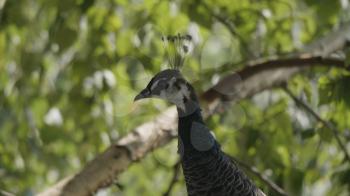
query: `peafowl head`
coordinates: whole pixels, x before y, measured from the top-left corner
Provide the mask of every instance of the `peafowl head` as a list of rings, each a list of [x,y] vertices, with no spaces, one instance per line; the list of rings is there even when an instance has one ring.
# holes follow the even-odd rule
[[[188,35],[183,36],[179,35],[174,36],[168,36],[162,40],[167,44],[166,48],[166,52],[170,66],[170,69],[163,70],[155,75],[144,89],[135,97],[134,101],[147,98],[159,98],[170,102],[176,105],[180,109],[185,111],[187,106],[191,103],[197,103],[197,99],[194,90],[190,84],[184,78],[179,70],[182,66],[185,60],[185,56],[189,51],[189,47],[188,43],[192,38]]]
[[[170,102],[183,109],[185,105],[188,101],[195,101],[196,99],[194,95],[194,91],[190,84],[186,81],[178,70],[171,69],[167,69],[160,72],[155,75],[148,84],[145,89],[144,89],[135,97],[135,101],[146,98],[160,98]]]

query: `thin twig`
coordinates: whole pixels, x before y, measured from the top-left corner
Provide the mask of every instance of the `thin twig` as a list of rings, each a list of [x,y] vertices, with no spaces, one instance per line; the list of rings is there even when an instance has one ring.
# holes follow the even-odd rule
[[[120,191],[124,191],[125,187],[124,185],[118,182],[115,182],[114,184]]]
[[[242,44],[243,49],[250,55],[251,55],[251,53],[249,49],[248,50],[248,45],[244,39],[236,30],[233,23],[228,19],[222,16],[214,11],[203,1],[199,1],[202,6],[209,12],[211,16],[221,23],[229,30],[232,35],[233,36],[238,38]]]
[[[4,1],[0,2],[0,24],[1,26],[3,15],[4,15],[4,11],[7,1],[8,0],[2,0]]]
[[[344,153],[346,160],[350,162],[350,156],[347,151],[345,144],[342,142],[340,137],[339,134],[340,131],[334,127],[331,123],[323,119],[310,107],[300,99],[295,96],[286,86],[283,86],[284,91],[295,101],[295,103],[303,108],[308,112],[316,119],[320,122],[326,127],[330,130],[331,130],[339,146]]]
[[[180,164],[181,166],[180,161],[179,161],[174,165],[173,170],[173,176],[171,180],[167,190],[163,195],[164,196],[169,196],[174,186],[178,180],[179,178]]]
[[[274,191],[280,195],[283,196],[288,196],[289,194],[287,192],[272,181],[265,175],[260,172],[259,171],[256,167],[252,166],[249,165],[244,162],[237,159],[231,156],[228,157],[232,158],[230,159],[239,165],[240,166],[244,168],[249,172],[255,175],[256,176],[263,182],[268,186]]]
[[[15,194],[9,192],[4,190],[0,190],[0,195],[5,196],[15,196]]]

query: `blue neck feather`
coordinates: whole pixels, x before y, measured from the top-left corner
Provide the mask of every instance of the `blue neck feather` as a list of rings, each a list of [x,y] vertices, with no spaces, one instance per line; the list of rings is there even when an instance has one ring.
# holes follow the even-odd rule
[[[193,146],[191,144],[191,138],[190,138],[192,123],[195,122],[200,123],[204,125],[203,119],[201,113],[201,109],[199,108],[198,107],[195,111],[190,114],[186,115],[183,116],[179,115],[178,126],[178,132],[179,136],[183,143],[185,148],[193,148]]]

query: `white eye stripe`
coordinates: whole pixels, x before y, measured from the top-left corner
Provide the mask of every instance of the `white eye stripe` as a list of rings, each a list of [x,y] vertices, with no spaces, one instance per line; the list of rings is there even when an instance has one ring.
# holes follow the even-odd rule
[[[157,87],[159,82],[165,80],[166,80],[166,78],[162,78],[158,80],[152,84],[151,89],[152,90]]]
[[[155,82],[154,82],[151,87],[151,91],[152,90],[158,85],[159,81],[159,80]]]

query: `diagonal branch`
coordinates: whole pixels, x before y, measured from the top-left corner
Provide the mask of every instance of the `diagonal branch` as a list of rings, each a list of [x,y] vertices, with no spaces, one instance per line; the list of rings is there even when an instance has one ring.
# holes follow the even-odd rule
[[[241,167],[246,169],[249,172],[256,176],[267,185],[271,188],[271,190],[275,191],[277,193],[282,196],[288,196],[288,194],[287,192],[272,181],[265,175],[260,172],[259,171],[256,167],[252,166],[249,165],[242,161],[235,158],[231,156],[230,157],[234,162],[238,163]]]
[[[7,1],[8,0],[0,0],[0,24],[1,26],[3,15],[4,15],[4,11]]]
[[[173,107],[162,113],[152,121],[143,124],[136,128],[123,138],[108,148],[89,163],[76,175],[68,177],[49,188],[39,195],[48,195],[52,196],[59,195],[72,195],[76,196],[83,195],[90,195],[103,187],[110,186],[117,175],[124,171],[133,163],[138,161],[147,155],[147,153],[166,144],[176,137],[177,133],[176,129],[177,121],[176,109]],[[321,64],[318,62],[313,62],[305,63],[305,66],[300,66],[299,62],[294,62],[297,64],[287,65],[283,68],[274,67],[273,69],[251,68],[256,66],[249,66],[238,72],[225,77],[217,84],[202,95],[201,98],[211,104],[224,98],[233,101],[237,101],[251,96],[264,90],[275,87],[286,81],[295,74],[301,71],[305,68]],[[309,45],[301,52],[296,56],[303,57],[302,52],[316,56],[327,56],[333,52],[343,47],[346,39],[350,34],[350,24],[345,24],[341,28],[325,37]],[[243,79],[236,83],[237,75]],[[334,64],[330,64],[326,66],[334,66]],[[255,71],[250,71],[253,69],[258,69]]]
[[[205,92],[203,94],[201,98],[206,101],[210,103],[211,102],[219,97],[225,100],[232,100],[239,99],[239,97],[234,97],[241,93],[236,92],[244,88],[253,88],[249,86],[242,86],[246,84],[254,85],[258,88],[259,82],[253,82],[261,79],[255,77],[264,77],[265,76],[275,83],[280,82],[286,81],[283,75],[288,78],[292,76],[294,73],[300,69],[308,67],[320,66],[335,67],[339,68],[348,69],[345,65],[345,63],[343,59],[329,57],[315,56],[307,53],[284,59],[273,59],[262,61],[258,61],[247,63],[247,67],[223,78],[216,85]],[[290,72],[279,72],[276,70],[281,70],[282,68],[286,69],[290,69]],[[249,80],[253,81],[252,82],[244,82]],[[271,76],[272,77],[276,77],[275,81]]]
[[[304,66],[300,66],[299,62],[293,61],[297,64],[292,65],[286,62],[283,69],[279,69],[278,60],[274,59],[259,64],[263,67],[266,66],[271,68],[264,69],[257,65],[258,68],[244,69],[229,75],[220,80],[217,84],[205,92],[202,97],[205,100],[210,103],[219,97],[233,101],[240,100],[242,96],[245,97],[249,96],[255,93],[254,89],[258,89],[262,90],[276,86],[278,86],[286,81],[294,75],[309,66],[319,65],[319,63],[314,64],[305,62]],[[298,58],[316,57],[322,59],[330,55],[337,50],[342,49],[346,41],[350,39],[350,22],[344,24],[337,30],[328,34],[328,35],[305,46],[301,51],[287,55],[289,58]],[[228,92],[230,93],[224,93],[223,97],[221,92]],[[255,74],[252,72],[259,72],[259,74]],[[241,82],[237,83],[238,78]],[[274,61],[276,63],[268,63]],[[236,93],[238,91],[241,93]]]
[[[168,187],[166,191],[163,195],[164,196],[169,196],[171,192],[172,191],[174,186],[179,179],[180,170],[181,162],[179,161],[174,165],[173,170],[173,176]]]
[[[296,104],[300,106],[313,116],[316,119],[320,122],[332,132],[339,146],[343,152],[347,161],[350,163],[350,157],[349,153],[348,153],[345,145],[342,141],[339,135],[339,132],[341,132],[329,122],[323,119],[310,107],[300,99],[298,99],[285,85],[283,88],[286,93],[293,99]]]
[[[208,6],[204,1],[198,1],[210,14],[212,17],[224,25],[228,30],[231,34],[233,36],[238,38],[244,51],[245,52],[251,56],[251,52],[248,47],[248,45],[245,40],[236,30],[233,23],[225,17],[224,17],[210,8],[209,4]]]
[[[0,195],[7,196],[15,196],[15,194],[8,192],[4,190],[0,190]]]

